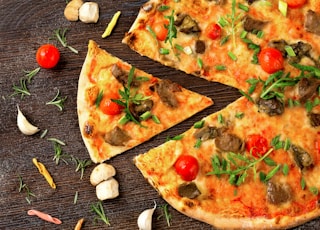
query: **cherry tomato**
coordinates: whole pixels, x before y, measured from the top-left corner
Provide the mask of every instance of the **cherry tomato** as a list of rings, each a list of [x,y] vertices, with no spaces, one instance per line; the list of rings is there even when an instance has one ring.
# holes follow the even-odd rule
[[[163,41],[166,39],[168,33],[168,29],[165,26],[169,24],[168,21],[160,21],[155,23],[154,23],[152,27],[152,28],[155,33],[158,40]]]
[[[174,165],[176,172],[180,175],[183,180],[187,181],[191,181],[196,178],[197,175],[199,170],[199,166],[198,162],[196,158],[190,155],[181,155],[177,160]]]
[[[59,61],[60,57],[60,53],[58,49],[53,45],[49,44],[46,44],[39,47],[36,53],[36,60],[40,67],[45,68],[52,68],[56,66]]]
[[[211,24],[207,27],[206,32],[207,36],[213,40],[220,38],[221,36],[222,31],[220,26],[218,24],[214,23],[212,24]]]
[[[258,134],[253,134],[249,136],[248,137],[246,143],[246,149],[249,153],[250,151],[254,157],[260,157],[262,156],[268,151],[269,147],[267,139],[262,136]]]
[[[308,0],[286,0],[286,1],[288,5],[288,7],[293,8],[299,8],[303,6],[307,1]]]
[[[106,96],[104,96],[100,103],[99,107],[102,111],[104,113],[108,115],[115,115],[120,114],[122,110],[122,106],[121,106],[115,102],[110,98]]]
[[[278,49],[270,47],[268,47],[263,49],[262,49],[258,56],[259,63],[264,71],[265,71],[270,74],[271,74],[284,68],[284,60],[282,54]]]

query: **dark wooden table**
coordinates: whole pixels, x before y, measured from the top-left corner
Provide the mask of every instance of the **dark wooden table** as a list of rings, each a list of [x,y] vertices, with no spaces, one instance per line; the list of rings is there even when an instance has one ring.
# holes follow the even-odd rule
[[[121,0],[115,1],[97,1],[100,8],[100,17],[98,23],[94,24],[67,21],[63,14],[66,2],[62,0],[41,1],[37,0],[16,0],[8,1],[0,0],[0,148],[0,229],[73,229],[79,218],[86,218],[82,229],[137,229],[137,218],[144,209],[152,208],[155,202],[160,206],[166,203],[145,180],[132,162],[133,157],[163,143],[168,136],[174,136],[186,130],[196,121],[209,114],[221,109],[240,96],[237,90],[220,84],[206,81],[163,66],[147,58],[140,56],[120,42],[133,22],[141,5],[146,1]],[[93,39],[104,49],[139,68],[162,78],[170,78],[187,88],[211,97],[215,102],[213,106],[141,145],[108,161],[117,169],[116,178],[120,185],[120,196],[115,199],[102,202],[111,224],[108,228],[102,221],[94,222],[95,214],[90,211],[90,205],[97,202],[95,189],[88,181],[94,164],[85,169],[83,176],[80,180],[80,172],[75,172],[76,164],[72,161],[56,163],[53,159],[54,155],[53,143],[46,139],[50,137],[59,139],[66,143],[62,148],[63,152],[81,160],[88,160],[89,156],[81,138],[78,125],[76,102],[78,78],[86,54],[88,39]],[[47,42],[57,28],[67,29],[67,43],[78,50],[80,54],[75,54],[55,41],[49,40],[58,46],[61,52],[61,59],[57,67],[51,70],[41,69],[28,86],[31,95],[22,99],[18,96],[9,97],[13,92],[12,85],[19,85],[19,79],[24,76],[24,70],[32,70],[38,67],[35,58],[36,51],[39,46]],[[168,227],[164,218],[159,218],[163,212],[158,207],[153,216],[153,229],[211,229],[210,226],[187,217],[169,207],[172,217],[171,226]],[[28,119],[42,130],[36,135],[26,136],[21,133],[16,125],[17,113],[17,103]],[[57,190],[52,190],[31,161],[35,157],[46,166],[57,184]],[[58,226],[27,215],[28,209],[36,209],[61,219],[63,223]],[[122,12],[116,27],[110,37],[102,40],[101,36],[114,13],[119,10]],[[67,96],[63,111],[52,105],[46,105],[56,94],[58,89],[63,97]],[[30,205],[25,198],[27,194],[24,190],[19,193],[19,176],[35,196],[31,198]],[[296,229],[320,229],[320,219],[308,223]],[[47,135],[41,139],[41,132],[48,129]],[[74,203],[76,192],[79,196],[75,205]]]

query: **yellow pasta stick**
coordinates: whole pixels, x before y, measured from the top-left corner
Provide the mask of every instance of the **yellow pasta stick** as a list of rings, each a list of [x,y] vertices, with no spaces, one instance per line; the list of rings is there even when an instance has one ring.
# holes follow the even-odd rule
[[[40,173],[41,174],[43,175],[49,184],[53,189],[56,189],[56,186],[53,180],[53,179],[50,174],[47,170],[45,166],[42,163],[38,162],[36,158],[32,158],[34,159],[32,160],[34,164],[38,169]]]
[[[112,18],[106,29],[102,35],[102,38],[104,38],[110,35],[117,22],[118,19],[121,13],[120,11],[117,11]]]

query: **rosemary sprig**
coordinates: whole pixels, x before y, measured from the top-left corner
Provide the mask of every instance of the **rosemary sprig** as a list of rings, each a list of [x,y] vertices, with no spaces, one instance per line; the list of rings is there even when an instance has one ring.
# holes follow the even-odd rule
[[[138,104],[147,99],[151,97],[144,96],[144,95],[131,90],[131,84],[133,80],[134,75],[135,67],[132,67],[129,72],[128,77],[128,81],[126,86],[124,86],[123,90],[119,89],[119,95],[122,97],[119,99],[112,99],[112,101],[124,107],[125,116],[120,119],[119,123],[123,124],[129,121],[132,121],[137,124],[141,125],[141,124],[132,114],[129,108],[129,107],[131,103]]]
[[[70,158],[70,155],[65,153],[63,153],[61,146],[59,143],[55,142],[54,145],[54,151],[55,153],[53,159],[56,163],[56,165],[58,165],[61,159],[65,164],[69,165],[68,164],[68,163],[66,159],[64,158]]]
[[[76,50],[76,49],[72,47],[67,44],[66,33],[68,29],[64,28],[66,29],[58,29],[54,30],[53,38],[54,38],[60,42],[62,46],[68,48],[73,52],[77,54],[78,54],[78,50]]]
[[[167,224],[168,228],[169,227],[171,226],[171,222],[170,224],[172,217],[172,216],[169,212],[168,208],[168,204],[164,204],[166,205],[159,206],[162,210],[163,212],[164,213],[157,217],[158,220],[164,216],[166,220]]]
[[[27,79],[25,78],[20,78],[19,83],[20,81],[20,86],[15,85],[14,84],[12,88],[14,91],[15,92],[10,95],[11,96],[19,95],[20,94],[22,100],[24,97],[25,96],[29,96],[32,94],[29,91],[28,87],[27,86]]]
[[[45,104],[48,105],[54,105],[58,107],[60,111],[62,111],[64,107],[64,103],[67,98],[67,96],[63,98],[60,96],[60,92],[58,89],[57,93],[54,98],[50,101]]]
[[[82,180],[84,173],[85,169],[91,165],[92,163],[92,161],[90,160],[84,159],[86,160],[81,160],[77,158],[72,156],[73,161],[75,161],[76,165],[76,170],[75,170],[76,172],[80,171],[81,173],[80,179]]]
[[[19,174],[18,176],[19,180],[19,193],[20,193],[25,190],[27,195],[26,196],[25,198],[29,205],[30,203],[31,205],[32,200],[31,202],[31,197],[36,197],[30,190],[27,185],[23,182],[22,178]]]
[[[22,71],[26,74],[22,77],[21,77],[19,81],[20,85],[21,86],[13,85],[12,89],[15,91],[9,96],[21,95],[21,99],[23,99],[24,96],[30,96],[31,94],[27,86],[31,83],[32,78],[40,71],[40,67],[37,67],[36,69],[29,71],[26,70]]]
[[[94,218],[96,219],[94,220],[100,220],[104,222],[106,224],[110,226],[111,225],[109,220],[107,216],[106,216],[103,208],[102,203],[101,201],[97,202],[96,204],[92,204],[90,207],[92,212],[93,212],[98,216]]]
[[[220,159],[218,155],[214,155],[212,159],[212,164],[213,170],[206,175],[215,175],[219,177],[222,175],[228,175],[230,184],[238,186],[242,184],[245,180],[248,175],[247,170],[252,169],[254,173],[254,177],[256,177],[256,165],[261,162],[265,160],[270,154],[273,150],[272,148],[265,154],[257,159],[251,156],[251,157],[240,154],[232,153],[233,152],[228,153],[226,158]],[[264,181],[268,180],[276,174],[279,169],[281,165],[279,165],[269,172],[264,179]]]

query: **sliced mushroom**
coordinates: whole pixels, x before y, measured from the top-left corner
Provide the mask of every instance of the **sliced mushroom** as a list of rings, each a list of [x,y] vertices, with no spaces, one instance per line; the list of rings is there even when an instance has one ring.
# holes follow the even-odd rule
[[[131,138],[126,132],[117,126],[109,132],[106,133],[104,137],[104,140],[111,145],[116,146],[124,146],[126,142],[128,142]]]
[[[284,106],[282,102],[275,98],[267,99],[265,99],[259,98],[256,103],[260,112],[263,112],[271,116],[281,115],[284,111]]]
[[[305,102],[316,93],[318,88],[320,84],[320,81],[316,79],[312,78],[303,78],[299,81],[298,86],[298,91],[300,98],[300,102],[304,103]]]
[[[209,2],[216,2],[214,3],[218,5],[222,5],[227,1],[223,0],[206,0]]]
[[[88,136],[92,136],[92,135],[94,131],[94,124],[90,123],[92,122],[87,121],[84,126],[84,129],[83,130],[85,135]]]
[[[114,64],[111,69],[112,74],[123,86],[127,86],[128,82],[128,73],[122,69],[116,64]],[[135,87],[139,87],[140,83],[140,82],[133,79],[131,83],[131,86]]]
[[[205,42],[201,40],[197,40],[195,44],[195,49],[196,53],[201,54],[203,54],[205,51],[206,47]]]
[[[307,31],[315,34],[320,35],[320,14],[315,12],[309,9],[305,17],[305,21],[304,26],[306,30]]]
[[[249,5],[258,0],[245,0],[247,1]]]
[[[280,183],[276,183],[269,181],[267,185],[267,201],[272,204],[277,205],[284,203],[290,200],[291,198],[291,189],[289,185],[288,184]]]
[[[202,140],[200,141],[205,141],[211,139],[213,139],[220,135],[221,131],[219,128],[210,126],[205,126],[200,129],[199,129],[195,132],[193,136],[196,138]]]
[[[270,47],[275,48],[281,52],[283,57],[286,57],[287,56],[287,52],[286,52],[285,48],[288,44],[285,40],[281,39],[279,40],[273,40],[268,43],[269,48]]]
[[[299,63],[303,57],[308,57],[312,59],[310,60],[316,61],[311,57],[310,52],[312,50],[312,46],[310,44],[299,41],[300,42],[295,43],[290,45],[292,48],[295,54],[295,56],[288,56],[288,62],[291,63]]]
[[[192,183],[185,183],[181,184],[178,188],[178,194],[182,197],[186,197],[190,199],[193,199],[200,195],[201,193],[194,182],[190,182]]]
[[[176,108],[177,108],[179,104],[176,97],[175,92],[179,92],[181,91],[181,87],[178,84],[171,81],[167,79],[164,80],[160,81],[155,85],[155,87],[156,91],[160,98],[162,102],[169,106],[169,107]]]
[[[174,23],[176,26],[180,28],[180,31],[186,34],[189,34],[198,33],[201,31],[197,23],[192,17],[187,14],[179,14],[177,17],[176,21]]]
[[[291,147],[291,149],[293,153],[294,159],[299,168],[301,168],[301,169],[309,167],[313,165],[313,160],[310,154],[307,152],[302,148],[292,144]]]
[[[151,110],[153,106],[153,101],[151,99],[147,99],[140,102],[140,104],[131,103],[129,106],[130,111],[133,116],[138,120],[139,120],[141,115],[148,111],[152,111]]]
[[[314,113],[313,114],[312,112],[308,114],[308,118],[309,116],[311,126],[315,127],[320,126],[320,114]]]
[[[224,132],[222,135],[218,136],[215,140],[216,147],[220,150],[226,152],[232,152],[237,153],[242,151],[244,145],[242,140],[238,137],[236,135]]]
[[[148,3],[150,2],[146,3],[142,6],[142,9],[146,12],[150,12],[153,8],[153,3]]]
[[[267,23],[267,22],[255,19],[251,18],[253,17],[248,16],[246,17],[245,18],[243,24],[245,30],[249,32],[259,31],[262,30]]]

